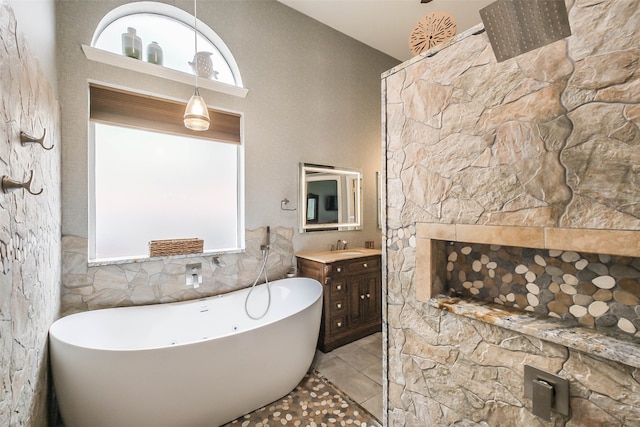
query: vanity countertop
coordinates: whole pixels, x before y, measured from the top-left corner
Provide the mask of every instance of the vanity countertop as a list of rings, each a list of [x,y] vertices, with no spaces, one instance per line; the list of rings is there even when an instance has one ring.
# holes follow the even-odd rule
[[[297,257],[323,263],[330,263],[344,260],[361,258],[370,256],[381,255],[381,249],[354,248],[332,251],[308,251],[295,254]]]

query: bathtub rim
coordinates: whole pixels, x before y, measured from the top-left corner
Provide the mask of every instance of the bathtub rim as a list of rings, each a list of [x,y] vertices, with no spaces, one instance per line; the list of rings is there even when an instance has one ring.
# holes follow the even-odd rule
[[[190,299],[189,300],[127,306],[121,307],[109,307],[69,314],[56,320],[48,329],[48,336],[49,340],[54,340],[61,344],[78,349],[91,351],[118,352],[140,352],[174,348],[192,345],[209,341],[223,339],[231,337],[267,326],[292,317],[316,304],[319,300],[323,304],[323,298],[324,288],[320,282],[313,278],[299,277],[276,279],[268,283],[272,286],[278,282],[295,281],[299,280],[304,282],[315,283],[318,294],[308,303],[286,316],[278,317],[269,321],[255,320],[252,327],[234,331],[225,335],[202,339],[180,342],[173,345],[133,348],[127,348],[117,349],[93,346],[81,345],[62,338],[54,331],[62,326],[65,322],[76,321],[78,317],[83,317],[91,315],[98,311],[111,311],[128,310],[145,307],[153,309],[154,307],[158,308],[169,305],[173,305],[177,306],[182,305],[195,304],[199,302],[206,302],[230,296],[236,294],[248,293],[252,287],[244,288],[206,297]],[[256,286],[256,288],[266,286],[266,282]]]

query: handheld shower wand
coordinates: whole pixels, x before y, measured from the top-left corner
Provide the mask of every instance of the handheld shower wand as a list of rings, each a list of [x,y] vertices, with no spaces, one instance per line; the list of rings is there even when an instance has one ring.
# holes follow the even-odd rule
[[[266,241],[264,245],[261,245],[261,250],[265,251],[270,249],[270,226],[266,226]]]
[[[270,226],[266,226],[266,244],[261,245],[260,247],[262,251],[262,264],[259,272],[245,299],[245,305],[244,303],[245,312],[247,316],[254,320],[260,319],[266,315],[269,310],[271,302],[271,290],[266,267],[267,262],[270,249]],[[248,302],[251,295],[256,285],[260,278],[264,272],[264,276],[267,289],[267,305],[263,313],[258,316],[254,316],[249,313],[248,306]]]

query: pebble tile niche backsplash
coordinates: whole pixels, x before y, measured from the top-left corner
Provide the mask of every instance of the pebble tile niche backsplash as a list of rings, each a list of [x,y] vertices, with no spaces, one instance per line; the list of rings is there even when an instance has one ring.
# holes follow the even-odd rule
[[[544,315],[577,321],[586,326],[626,333],[640,337],[640,258],[514,247],[461,243],[450,243],[447,247],[447,273],[448,285],[452,293],[514,307]]]

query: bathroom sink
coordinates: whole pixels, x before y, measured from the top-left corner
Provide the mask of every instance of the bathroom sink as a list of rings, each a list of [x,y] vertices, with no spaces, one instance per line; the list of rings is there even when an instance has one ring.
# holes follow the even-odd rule
[[[341,250],[339,251],[334,251],[336,254],[342,256],[342,255],[346,256],[357,255],[361,255],[365,253],[364,251],[356,250]]]
[[[332,251],[303,252],[295,254],[296,256],[319,262],[326,263],[356,258],[381,254],[381,250],[375,249],[359,248],[351,249]]]

